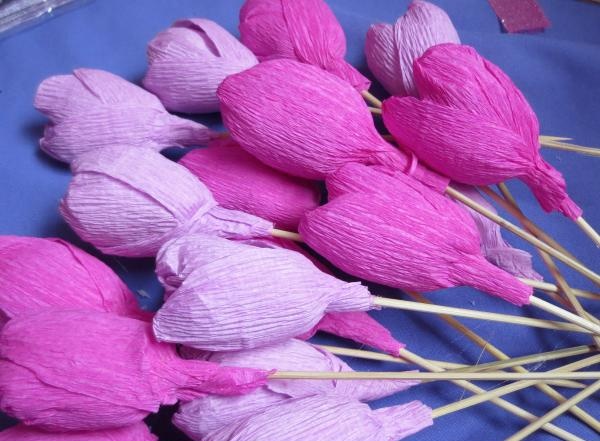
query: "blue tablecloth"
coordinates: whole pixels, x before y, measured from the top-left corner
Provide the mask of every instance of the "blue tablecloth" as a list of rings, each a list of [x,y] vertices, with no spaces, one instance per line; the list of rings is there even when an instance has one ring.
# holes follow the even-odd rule
[[[138,83],[146,68],[145,49],[147,42],[176,19],[186,17],[206,17],[218,22],[237,34],[238,11],[242,0],[204,0],[142,1],[98,0],[0,41],[0,234],[59,236],[95,252],[75,237],[58,214],[57,207],[71,177],[68,168],[47,158],[36,147],[46,120],[32,108],[32,101],[37,84],[48,76],[67,72],[81,66],[105,69]],[[544,0],[540,1],[553,26],[544,33],[513,35],[504,33],[488,3],[483,0],[436,0],[451,16],[464,42],[472,45],[506,71],[523,91],[539,115],[543,134],[573,137],[581,145],[600,145],[598,114],[600,108],[600,5],[576,0]],[[489,361],[490,357],[432,315],[382,311],[373,314],[413,351],[425,357],[469,363]],[[411,438],[415,440],[500,440],[521,428],[525,423],[488,403],[442,418],[434,426]],[[379,21],[392,21],[405,10],[409,0],[328,0],[348,35],[349,61],[366,69],[363,53],[364,37],[369,24]],[[591,342],[586,336],[464,320],[479,333],[513,357]],[[543,156],[565,174],[572,198],[584,207],[586,217],[591,224],[600,227],[600,160],[571,153],[545,149]],[[511,187],[528,215],[593,268],[599,269],[599,251],[572,223],[558,215],[545,215],[521,183],[510,183]],[[160,304],[161,291],[152,271],[153,261],[103,257],[140,296],[139,300],[148,309]],[[455,289],[429,295],[433,300],[445,304],[540,317],[544,315],[527,308],[520,310],[470,289]],[[434,408],[469,395],[450,383],[430,383],[373,404],[379,406],[419,399]],[[533,388],[510,396],[510,400],[538,415],[546,413],[556,404]],[[168,425],[169,409],[148,420],[163,440],[173,441],[187,439]],[[598,439],[598,435],[568,415],[556,420],[559,425],[586,440]],[[395,370],[399,365],[348,360],[358,370]],[[600,419],[600,398],[594,396],[581,406]],[[565,273],[576,287],[590,288],[590,283],[567,269]],[[539,257],[535,255],[535,268],[551,281]],[[200,120],[218,127],[218,116],[208,116]],[[555,439],[544,432],[537,432],[531,440]],[[511,243],[532,250],[521,241],[506,233]],[[530,367],[544,370],[553,367],[553,362]],[[587,302],[591,311],[600,312],[600,304]],[[397,295],[390,290],[375,287],[375,292]],[[350,344],[320,336],[321,341]],[[489,388],[497,385],[488,383],[482,386]]]

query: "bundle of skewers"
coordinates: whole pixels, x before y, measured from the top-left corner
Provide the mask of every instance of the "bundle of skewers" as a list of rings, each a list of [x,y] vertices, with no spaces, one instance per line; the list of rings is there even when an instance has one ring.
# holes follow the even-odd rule
[[[0,242],[0,409],[21,422],[0,434],[0,440],[155,440],[142,419],[165,405],[179,405],[172,422],[193,440],[218,441],[370,440],[395,441],[425,429],[440,417],[488,401],[523,420],[523,429],[507,439],[517,441],[541,429],[564,441],[581,439],[551,422],[567,411],[600,434],[600,421],[577,405],[600,389],[600,372],[586,369],[599,363],[600,322],[591,309],[600,294],[571,287],[556,265],[559,261],[600,286],[599,275],[527,218],[503,181],[514,178],[526,183],[544,211],[563,213],[599,246],[600,237],[568,194],[562,174],[542,158],[540,145],[595,154],[595,150],[566,143],[567,139],[540,135],[535,112],[507,75],[471,47],[462,44],[446,12],[427,2],[416,0],[395,24],[375,24],[369,29],[365,53],[371,72],[392,96],[382,102],[369,91],[371,81],[344,60],[346,41],[340,25],[323,0],[247,0],[239,13],[241,42],[209,19],[182,19],[155,37],[148,46],[148,68],[142,88],[103,70],[83,69],[44,80],[38,90],[34,106],[50,119],[39,145],[48,155],[70,164],[73,177],[60,205],[61,215],[78,236],[108,256],[156,259],[156,276],[164,288],[164,304],[154,313],[140,310],[131,291],[107,265],[61,239],[3,236]],[[471,366],[424,358],[396,338],[367,312],[382,308],[435,314],[498,360]],[[591,344],[513,358],[461,323],[458,317],[588,335]],[[467,285],[521,308],[537,308],[555,317],[551,320],[433,304],[424,293]],[[473,395],[435,409],[418,401],[372,410],[366,403],[433,381],[451,382]],[[537,416],[501,397],[534,386],[558,403],[550,413]],[[533,269],[531,256],[503,240],[504,229],[537,247],[556,283],[547,282]],[[358,372],[337,356],[394,362],[399,370]],[[219,132],[171,112],[198,114],[220,111],[227,130]],[[312,344],[307,340],[320,331],[356,342],[369,350]],[[529,372],[525,365],[580,356],[554,370]],[[374,295],[364,281],[397,289],[406,299]],[[175,163],[159,152],[171,146],[196,146]],[[505,381],[504,385],[486,391],[472,381]],[[491,201],[520,221],[520,227],[499,215]],[[555,388],[581,389],[568,399]]]

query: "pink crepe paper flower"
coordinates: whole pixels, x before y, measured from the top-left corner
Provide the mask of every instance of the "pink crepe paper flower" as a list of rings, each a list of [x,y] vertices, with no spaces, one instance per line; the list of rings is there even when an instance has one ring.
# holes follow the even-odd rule
[[[198,18],[178,20],[169,28],[161,32],[149,43],[147,52],[149,67],[143,82],[144,87],[159,97],[166,108],[171,111],[190,113],[206,113],[219,111],[219,104],[216,94],[217,87],[227,76],[244,70],[258,63],[255,55],[225,29],[209,19]]]
[[[409,172],[418,179],[435,188],[445,189],[448,180],[415,163],[404,153],[383,140],[374,126],[372,117],[365,102],[346,82],[315,67],[288,60],[275,60],[262,63],[241,73],[228,77],[221,85],[217,93],[220,100],[223,119],[233,138],[243,148],[264,163],[291,175],[312,179],[323,179],[343,165],[350,162],[381,165],[397,170]]]
[[[411,381],[378,381],[353,381],[317,380],[309,381],[282,380],[272,380],[264,386],[244,396],[230,397],[205,396],[180,406],[178,413],[173,418],[174,424],[191,438],[199,441],[210,432],[224,428],[235,422],[265,410],[267,407],[279,405],[290,399],[307,397],[315,395],[332,395],[364,401],[371,401],[400,392],[419,383]],[[329,352],[296,339],[292,339],[281,343],[248,351],[211,353],[195,353],[186,349],[184,356],[191,352],[196,358],[214,362],[224,366],[241,367],[252,367],[256,369],[275,369],[285,371],[314,371],[349,372],[353,371],[347,364]]]
[[[143,320],[150,320],[152,314],[141,311],[134,295],[114,272],[102,262],[78,248],[60,239],[8,236],[0,236],[0,308],[8,318],[50,309],[87,309],[110,312]]]
[[[271,221],[279,228],[290,230],[296,230],[300,219],[305,212],[315,208],[319,205],[321,194],[316,183],[287,175],[265,165],[241,148],[229,138],[212,141],[207,148],[193,150],[184,156],[179,162],[195,175],[210,189],[218,203],[225,208],[237,210],[252,214]]]
[[[198,232],[221,235],[232,238],[247,238],[257,236],[268,236],[273,227],[271,223],[255,216],[238,211],[225,209],[219,206],[206,186],[184,167],[169,160],[153,150],[145,149],[128,150],[114,147],[84,155],[72,163],[73,178],[60,206],[61,214],[78,235],[107,254],[134,257],[147,257],[154,256],[162,244],[173,238],[187,233]]]
[[[315,326],[327,311],[365,311],[373,308],[371,295],[366,287],[357,282],[347,283],[321,272],[307,259],[298,253],[283,249],[260,248],[215,237],[196,235],[192,238],[204,252],[195,255],[188,262],[190,269],[181,274],[162,274],[161,280],[178,281],[179,286],[170,296],[154,317],[154,332],[159,341],[174,342],[209,351],[228,351],[254,348],[280,342],[306,332]],[[159,254],[157,268],[162,268]]]
[[[370,88],[370,81],[343,59],[346,53],[346,40],[344,32],[332,11],[323,0],[246,0],[240,11],[240,23],[239,28],[242,42],[255,53],[261,61],[282,58],[291,59],[319,67],[343,79],[360,92]]]
[[[214,135],[209,129],[198,123],[171,115],[167,112],[157,97],[137,86],[109,72],[92,69],[77,69],[70,75],[62,75],[50,77],[41,83],[36,94],[34,105],[38,110],[50,118],[50,124],[46,126],[44,136],[40,141],[40,148],[54,158],[66,162],[70,162],[83,153],[109,146],[119,145],[123,148],[131,148],[144,147],[159,150],[173,146],[203,145]]]
[[[415,433],[433,424],[430,408],[417,401],[405,404],[372,410],[367,404],[345,398],[330,396],[315,396],[311,397],[289,400],[284,403],[270,407],[261,412],[209,434],[203,441],[272,441],[276,440],[297,441],[329,441],[333,440],[356,441],[397,441]]]
[[[413,76],[413,62],[422,55],[430,47],[443,43],[460,43],[460,39],[449,17],[443,9],[426,1],[414,0],[409,6],[407,12],[397,20],[395,24],[380,23],[371,25],[367,33],[365,51],[367,63],[372,73],[383,86],[391,95],[402,96],[409,95],[418,96]]]
[[[361,175],[375,191],[356,192],[351,190],[360,165],[348,165],[327,179],[328,188],[334,199],[306,215],[300,223],[299,231],[306,243],[342,270],[357,277],[397,288],[425,292],[454,286],[469,285],[518,305],[528,304],[533,291],[513,276],[486,261],[481,253],[479,235],[471,217],[453,201],[437,193],[402,173],[397,173],[392,177],[364,167]]]
[[[7,429],[0,432],[0,441],[158,441],[157,437],[151,433],[147,426],[143,423],[138,423],[130,426],[110,430],[63,433],[55,433],[40,431],[26,426],[22,424]]]
[[[90,311],[49,311],[23,317],[13,318],[3,327],[0,336],[0,410],[20,420],[25,424],[44,430],[61,432],[111,429],[138,423],[151,412],[156,412],[161,404],[173,404],[180,400],[190,400],[208,393],[231,395],[246,393],[265,384],[267,373],[259,370],[220,366],[210,362],[182,359],[177,356],[174,346],[157,343],[153,337],[149,323],[105,313]]]
[[[539,152],[539,126],[536,116],[523,95],[506,74],[470,47],[452,44],[442,44],[429,49],[415,64],[415,79],[422,101],[411,97],[400,98],[394,97],[384,101],[383,118],[386,126],[400,144],[411,151],[432,168],[456,181],[471,185],[485,185],[494,184],[513,178],[518,178],[528,185],[546,212],[557,211],[572,219],[580,217],[583,211],[568,196],[564,179],[561,174],[543,159]]]
[[[226,243],[224,248],[216,247],[204,247],[204,240],[196,240],[195,235],[189,235],[170,241],[162,247],[157,256],[156,273],[158,278],[165,288],[165,298],[169,297],[196,268],[209,262],[237,252],[238,247],[230,247]],[[310,330],[294,336],[303,339],[310,339],[317,331],[322,331],[374,347],[394,356],[398,356],[399,352],[405,345],[394,338],[388,330],[365,312],[361,311],[333,312],[327,312]],[[299,253],[311,261],[319,271],[329,273],[326,267],[303,249],[292,241],[276,238],[268,239],[252,239],[244,242],[253,246],[264,248],[282,248]]]
[[[526,251],[513,247],[503,239],[500,226],[481,214],[463,205],[475,222],[481,239],[481,250],[486,259],[493,264],[518,277],[522,277],[535,280],[543,280],[542,276],[533,269],[532,262],[532,256]],[[489,210],[496,213],[495,207],[487,201],[475,187],[465,185],[452,182],[452,186],[468,197]]]

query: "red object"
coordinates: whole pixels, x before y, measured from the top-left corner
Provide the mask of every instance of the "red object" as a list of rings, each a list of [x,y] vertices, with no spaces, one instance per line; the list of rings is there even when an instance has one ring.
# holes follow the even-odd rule
[[[488,0],[507,32],[512,33],[519,32],[538,31],[546,29],[550,26],[550,22],[544,13],[539,3],[535,0]]]

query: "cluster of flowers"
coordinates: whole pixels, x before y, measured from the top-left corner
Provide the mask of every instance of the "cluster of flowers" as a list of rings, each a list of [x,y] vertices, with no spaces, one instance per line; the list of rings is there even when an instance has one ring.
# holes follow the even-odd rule
[[[355,382],[266,380],[274,369],[345,371],[351,368],[331,354],[302,341],[321,329],[396,355],[403,346],[365,312],[376,307],[366,286],[336,279],[303,248],[282,237],[280,229],[297,230],[311,248],[339,268],[356,277],[394,287],[425,292],[460,285],[470,285],[518,305],[527,304],[533,291],[514,276],[536,277],[528,253],[508,247],[494,224],[442,194],[452,179],[467,185],[486,185],[517,176],[530,186],[545,210],[557,210],[575,219],[582,213],[566,194],[563,178],[538,155],[538,123],[529,105],[507,76],[471,48],[462,45],[446,13],[427,2],[415,1],[395,25],[373,25],[367,36],[367,60],[374,75],[395,96],[383,102],[382,119],[400,148],[388,143],[378,133],[363,97],[371,82],[345,61],[346,38],[332,12],[322,0],[247,0],[240,13],[241,43],[215,23],[205,19],[181,20],[155,38],[148,48],[149,68],[141,88],[105,71],[83,69],[42,82],[34,105],[51,119],[40,145],[49,155],[71,164],[73,177],[59,210],[76,233],[106,254],[131,257],[156,257],[156,274],[165,288],[166,302],[153,317],[137,310],[127,289],[104,264],[61,240],[5,237],[0,242],[2,285],[16,288],[0,299],[5,318],[0,336],[0,408],[23,423],[1,434],[0,439],[26,438],[75,440],[154,439],[140,421],[162,404],[183,403],[173,422],[193,439],[206,441],[298,439],[397,440],[431,424],[430,409],[418,402],[373,411],[363,403],[407,388],[415,383],[403,381]],[[166,112],[221,112],[229,133],[216,133],[196,122]],[[177,164],[159,154],[163,147],[209,145],[189,152]],[[323,205],[317,180],[327,181],[328,201]],[[476,198],[482,199],[473,187],[463,188]],[[184,345],[180,356],[174,344]]]

